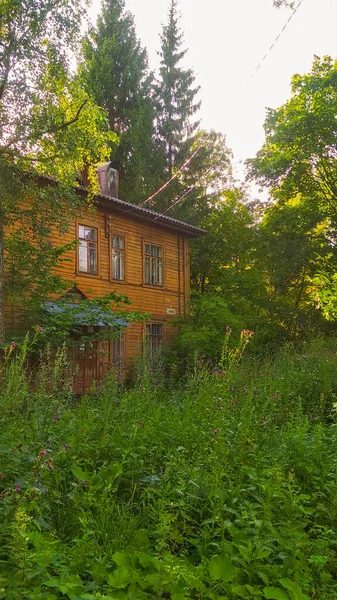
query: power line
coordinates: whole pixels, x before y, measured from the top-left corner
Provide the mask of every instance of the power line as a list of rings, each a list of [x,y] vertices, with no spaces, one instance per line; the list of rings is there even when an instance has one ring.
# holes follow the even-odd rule
[[[168,181],[164,184],[153,194],[146,199],[140,204],[145,204],[151,200],[155,197],[169,185],[178,175],[190,162],[208,140],[211,134],[209,134],[202,144],[200,144],[192,154],[188,158],[183,164]]]
[[[194,184],[181,196],[164,211],[157,216],[152,220],[157,220],[161,216],[165,214],[182,200],[194,189],[199,185],[199,181]],[[203,175],[204,178],[211,170],[212,170],[213,166],[212,166],[207,169]]]
[[[273,49],[283,33],[284,32],[291,21],[300,7],[304,0],[299,0],[298,4],[297,5],[292,12],[287,21],[280,32],[277,36],[267,52],[264,56],[259,64],[255,70],[252,74],[250,78],[246,83],[245,85],[248,85],[254,77],[259,70],[270,53]]]

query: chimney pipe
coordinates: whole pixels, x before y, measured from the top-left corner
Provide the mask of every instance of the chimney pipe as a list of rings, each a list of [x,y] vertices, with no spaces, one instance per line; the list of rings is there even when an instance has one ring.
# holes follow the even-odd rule
[[[97,168],[98,178],[99,185],[102,193],[103,194],[114,198],[118,198],[118,187],[119,175],[117,169],[112,167],[112,162],[108,162],[101,165]]]

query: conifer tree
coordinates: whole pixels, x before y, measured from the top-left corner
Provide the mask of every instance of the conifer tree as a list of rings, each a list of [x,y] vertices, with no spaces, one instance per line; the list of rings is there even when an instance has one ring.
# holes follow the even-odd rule
[[[193,87],[195,79],[192,69],[184,69],[180,64],[188,51],[181,49],[183,41],[183,34],[179,27],[179,15],[177,9],[177,0],[170,0],[168,23],[163,26],[161,37],[161,60],[158,79],[155,86],[155,93],[157,116],[157,134],[163,148],[167,175],[171,176],[176,163],[176,159],[184,141],[197,129],[199,122],[190,120],[197,111],[202,103],[194,101],[200,87]]]
[[[155,111],[151,97],[151,86],[152,76],[149,72],[146,49],[142,48],[136,33],[133,16],[125,8],[125,0],[105,0],[95,29],[91,30],[84,46],[84,62],[82,66],[82,74],[90,91],[98,104],[107,110],[111,130],[119,135],[120,143],[118,147],[112,146],[111,159],[118,162],[120,169],[120,189],[121,197],[134,203],[143,200],[160,183],[156,177],[160,169],[154,139],[154,121]]]

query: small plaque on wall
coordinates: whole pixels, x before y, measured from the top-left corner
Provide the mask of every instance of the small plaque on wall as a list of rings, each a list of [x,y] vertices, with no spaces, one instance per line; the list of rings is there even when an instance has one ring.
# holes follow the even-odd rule
[[[167,308],[167,314],[171,315],[175,315],[176,314],[176,310],[173,308]]]

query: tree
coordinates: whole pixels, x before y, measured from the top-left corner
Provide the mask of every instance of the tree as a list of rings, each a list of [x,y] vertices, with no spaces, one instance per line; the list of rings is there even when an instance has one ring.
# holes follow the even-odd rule
[[[104,111],[97,107],[81,85],[80,81],[69,74],[70,51],[75,48],[84,6],[77,0],[41,0],[24,3],[9,0],[0,6],[0,27],[2,36],[0,42],[0,344],[4,339],[4,301],[6,292],[4,276],[4,232],[6,227],[7,237],[7,252],[14,248],[21,248],[19,243],[13,243],[22,234],[33,253],[34,239],[39,239],[41,259],[47,247],[42,241],[48,239],[52,228],[61,230],[65,228],[70,210],[78,205],[81,199],[72,186],[77,183],[79,173],[88,162],[91,166],[89,177],[95,190],[94,177],[95,163],[107,157],[109,135]],[[58,184],[52,183],[41,185],[40,174],[56,177]],[[39,251],[35,244],[35,253]]]
[[[263,147],[249,164],[250,175],[263,185],[269,186],[274,197],[283,200],[288,200],[301,194],[310,201],[311,197],[317,199],[323,216],[329,215],[332,220],[336,222],[337,210],[337,127],[336,117],[337,109],[337,62],[328,57],[322,59],[316,58],[311,72],[307,75],[295,75],[292,79],[292,97],[286,104],[275,110],[269,108],[265,124],[266,140]]]
[[[329,259],[330,269],[336,266],[337,186],[337,63],[326,57],[315,59],[311,73],[302,76],[297,75],[292,78],[292,96],[288,102],[276,110],[269,109],[265,125],[266,139],[264,146],[249,163],[250,176],[259,182],[269,186],[275,203],[267,212],[263,224],[263,251],[262,260],[266,266],[275,309],[279,319],[286,323],[288,328],[307,327],[308,319],[318,321],[321,315],[317,309],[317,279],[315,275],[318,270],[322,273],[322,266]]]
[[[280,8],[281,6],[285,6],[289,8],[293,9],[294,7],[295,2],[290,1],[286,0],[273,0],[273,4],[276,8]]]
[[[148,70],[147,54],[136,35],[133,16],[125,10],[125,0],[105,0],[101,14],[98,19],[97,28],[90,31],[83,48],[83,61],[81,73],[88,90],[92,94],[98,105],[106,109],[109,120],[110,129],[120,137],[119,147],[112,145],[110,158],[118,163],[120,170],[120,189],[122,197],[136,203],[146,198],[160,182],[161,160],[154,141],[154,123],[155,113],[151,95],[151,86],[152,76]]]
[[[233,187],[233,181],[231,160],[232,154],[226,143],[226,137],[222,134],[215,131],[198,130],[194,136],[183,143],[177,158],[176,176],[170,184],[151,201],[150,205],[159,211],[165,210],[167,214],[181,220],[185,220],[197,226],[202,226],[202,221],[217,201],[222,192]]]
[[[177,165],[177,157],[184,141],[191,136],[198,126],[198,121],[193,122],[191,118],[198,110],[201,103],[194,100],[199,90],[199,86],[193,87],[195,77],[191,69],[183,69],[180,64],[188,50],[181,50],[183,35],[179,28],[179,16],[177,10],[177,0],[170,0],[168,23],[163,28],[161,36],[161,49],[160,53],[161,59],[158,79],[155,86],[155,96],[157,120],[157,135],[162,146],[165,158],[165,164],[167,175],[171,177],[174,169]]]

